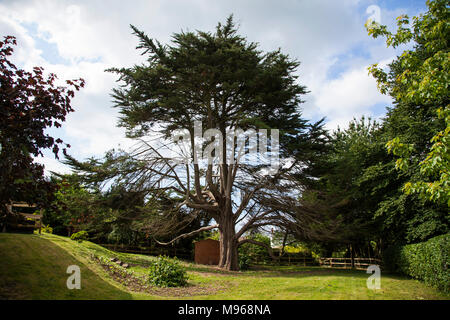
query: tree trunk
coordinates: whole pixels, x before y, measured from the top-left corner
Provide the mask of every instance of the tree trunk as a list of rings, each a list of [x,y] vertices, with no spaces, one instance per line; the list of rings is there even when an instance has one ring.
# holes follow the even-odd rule
[[[349,246],[351,261],[351,268],[354,269],[355,267],[355,261],[353,246],[351,243]]]
[[[286,231],[286,232],[283,239],[282,247],[279,253],[279,257],[283,256],[286,243],[288,235],[288,231]]]
[[[220,256],[219,267],[228,270],[236,271],[239,269],[238,264],[238,242],[235,236],[235,228],[233,220],[231,215],[225,218],[219,226],[220,242]]]

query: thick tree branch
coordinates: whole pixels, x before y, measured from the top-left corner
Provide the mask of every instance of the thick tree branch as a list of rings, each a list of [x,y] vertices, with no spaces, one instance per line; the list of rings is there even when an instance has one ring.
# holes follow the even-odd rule
[[[180,239],[189,237],[201,232],[211,230],[219,227],[219,225],[217,224],[209,226],[200,228],[194,231],[180,235],[168,242],[159,242],[158,240],[154,239],[158,244],[163,245],[168,245]]]

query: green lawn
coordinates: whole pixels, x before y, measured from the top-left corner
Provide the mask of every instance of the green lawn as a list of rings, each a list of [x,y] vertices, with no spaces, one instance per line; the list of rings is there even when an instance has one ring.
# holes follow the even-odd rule
[[[144,277],[146,273],[146,265],[154,258],[149,256],[119,253],[113,252],[87,241],[78,243],[67,238],[46,234],[42,235],[0,234],[0,299],[259,299],[263,300],[270,299],[290,300],[299,299],[449,299],[450,297],[418,281],[392,275],[382,274],[380,290],[369,290],[366,286],[367,274],[363,271],[337,270],[315,267],[268,267],[261,270],[253,270],[242,272],[227,272],[211,267],[185,263],[189,274],[189,286],[185,288],[158,289],[153,288],[145,292],[132,292],[129,287],[116,282],[104,268],[92,260],[93,255],[107,258],[114,257],[134,265],[130,270],[138,277]],[[73,263],[81,268],[81,290],[69,290],[66,286],[67,277],[66,268]]]

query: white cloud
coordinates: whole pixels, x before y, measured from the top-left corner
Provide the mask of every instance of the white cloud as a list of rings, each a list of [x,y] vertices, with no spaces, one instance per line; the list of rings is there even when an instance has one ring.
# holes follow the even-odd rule
[[[370,108],[375,105],[381,103],[389,104],[391,101],[390,96],[382,95],[378,91],[375,79],[368,75],[367,67],[349,70],[338,78],[324,83],[320,89],[315,92],[314,97],[314,103],[319,110],[321,114],[327,115],[332,120],[328,127],[331,128],[338,124],[348,123],[354,116],[358,117],[364,114],[370,114]]]
[[[0,12],[3,12],[0,16],[0,32],[1,40],[3,40],[3,36],[11,35],[16,37],[17,41],[20,45],[15,50],[15,62],[20,64],[24,64],[28,61],[33,60],[31,61],[45,62],[41,57],[42,51],[35,48],[36,45],[34,39],[28,34],[26,29],[16,20],[15,20],[6,14],[3,14],[5,10],[0,3]]]
[[[103,71],[110,67],[126,67],[145,60],[136,49],[137,39],[131,34],[130,23],[164,43],[168,43],[172,34],[184,30],[213,30],[218,21],[224,21],[229,14],[233,13],[240,26],[240,34],[246,36],[249,41],[258,42],[262,50],[274,50],[281,47],[282,51],[302,62],[299,70],[300,82],[312,92],[305,97],[304,116],[311,118],[328,117],[328,128],[344,125],[354,116],[372,113],[371,107],[379,103],[389,103],[389,99],[378,93],[375,82],[367,73],[367,65],[393,57],[393,50],[386,48],[382,39],[371,39],[363,26],[367,16],[365,8],[374,2],[370,0],[319,1],[284,1],[263,2],[255,0],[241,1],[172,0],[134,1],[130,4],[124,1],[19,0],[0,2],[0,35],[12,34],[18,37],[16,61],[26,69],[39,65],[56,74],[60,80],[83,77],[86,81],[86,87],[77,93],[72,105],[76,111],[69,115],[62,129],[53,133],[72,145],[69,152],[76,157],[98,156],[119,143],[125,148],[132,143],[124,139],[124,129],[116,127],[118,112],[112,106],[110,94],[117,77]],[[381,16],[382,23],[388,23],[404,9],[387,10],[382,7]],[[67,63],[56,63],[50,59],[48,50],[52,44]],[[45,160],[48,167],[61,168],[54,161]],[[340,69],[339,74],[329,74],[337,65]],[[34,33],[30,31],[30,26],[36,29]]]
[[[46,175],[50,176],[50,172],[55,172],[63,174],[69,174],[71,173],[71,169],[53,157],[49,154],[50,155],[44,155],[44,157],[36,157],[34,161],[45,166]]]

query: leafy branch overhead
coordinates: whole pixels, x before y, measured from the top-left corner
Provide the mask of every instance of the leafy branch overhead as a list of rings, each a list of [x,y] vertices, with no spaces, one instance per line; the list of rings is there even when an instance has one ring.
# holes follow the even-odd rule
[[[386,27],[375,24],[368,26],[368,32],[375,38],[384,35],[388,46],[397,47],[402,44],[414,43],[413,49],[404,51],[391,65],[391,69],[389,73],[375,65],[370,68],[370,72],[376,79],[381,92],[392,96],[396,103],[413,107],[420,113],[430,108],[429,118],[433,123],[434,132],[426,145],[415,145],[407,141],[406,137],[395,137],[386,144],[387,150],[400,158],[395,162],[398,169],[406,171],[410,166],[417,167],[420,173],[415,179],[408,182],[404,185],[403,189],[407,194],[416,193],[425,199],[436,202],[445,203],[450,207],[450,179],[449,175],[450,159],[449,138],[450,124],[449,85],[450,62],[449,41],[450,28],[448,23],[449,15],[448,1],[440,0],[427,2],[429,9],[426,13],[413,18],[411,26],[408,16],[404,15],[397,19],[398,31],[392,34]]]

